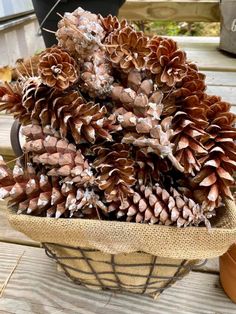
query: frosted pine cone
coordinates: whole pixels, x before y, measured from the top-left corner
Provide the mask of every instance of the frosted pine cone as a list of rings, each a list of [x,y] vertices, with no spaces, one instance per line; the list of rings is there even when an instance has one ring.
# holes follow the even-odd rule
[[[140,118],[151,117],[156,120],[160,120],[160,115],[161,117],[163,107],[162,104],[163,95],[161,91],[154,87],[152,80],[146,78],[142,80],[142,75],[136,70],[131,70],[127,77],[127,89],[121,85],[115,84],[112,86],[111,95],[112,100],[116,102],[120,107],[117,111],[118,114],[121,113],[121,115],[126,113],[126,111],[134,113],[136,118]],[[124,118],[126,117],[121,118],[123,120],[128,120]],[[124,112],[123,106],[126,110]]]
[[[93,184],[94,180],[93,174],[90,167],[88,162],[83,155],[80,150],[77,150],[75,145],[71,144],[67,140],[48,135],[41,129],[41,134],[39,130],[37,130],[41,127],[32,127],[28,126],[23,128],[23,134],[27,137],[27,141],[24,147],[24,151],[31,159],[34,163],[43,166],[47,175],[49,176],[62,177],[67,177],[65,181],[76,182],[77,185],[84,186]]]
[[[81,67],[81,90],[86,92],[93,98],[97,97],[104,98],[111,92],[111,86],[114,80],[112,73],[111,65],[108,61],[106,56],[105,51],[99,49],[94,53],[92,57],[85,61]]]
[[[180,164],[173,154],[173,150],[174,144],[170,142],[174,134],[173,129],[172,131],[171,125],[172,117],[167,117],[161,121],[161,123],[155,126],[150,128],[148,135],[141,136],[137,133],[128,133],[123,137],[122,142],[126,144],[131,144],[138,147],[147,149],[147,153],[153,153],[157,155],[162,158],[168,158],[172,162],[173,166],[181,172],[185,170]]]
[[[48,86],[63,90],[67,88],[71,85],[77,81],[78,77],[77,71],[76,67],[77,67],[75,60],[63,49],[59,47],[51,47],[53,48],[48,48],[40,54],[38,68],[39,74],[41,78],[43,83]]]
[[[101,42],[104,37],[104,30],[99,21],[98,16],[82,9],[83,8],[79,8],[71,13],[65,13],[64,17],[59,21],[56,36],[57,37],[59,46],[66,48],[70,53],[78,59],[82,61],[93,55],[96,50],[101,47]]]

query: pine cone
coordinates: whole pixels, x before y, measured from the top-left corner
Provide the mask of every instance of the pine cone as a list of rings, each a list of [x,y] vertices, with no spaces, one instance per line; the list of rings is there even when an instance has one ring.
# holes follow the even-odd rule
[[[48,176],[62,177],[66,177],[66,181],[76,182],[77,185],[84,186],[91,185],[94,181],[93,174],[90,167],[88,162],[83,155],[80,150],[77,150],[75,145],[71,144],[68,140],[55,137],[56,136],[46,135],[42,128],[39,130],[40,126],[28,126],[23,128],[23,134],[27,136],[27,140],[28,140],[24,146],[24,152],[32,159],[33,163],[41,165],[46,171]]]
[[[162,102],[163,95],[161,91],[155,88],[153,82],[149,79],[142,79],[141,73],[136,70],[132,70],[128,75],[126,84],[127,88],[117,84],[112,87],[111,96],[112,100],[122,108],[116,111],[122,120],[128,120],[124,117],[121,116],[127,112],[122,109],[123,106],[129,113],[132,112],[137,118],[151,117],[156,120],[160,120],[160,115],[161,117],[163,107],[161,102]]]
[[[99,146],[94,148],[94,151],[96,155],[96,158],[92,166],[98,171],[97,179],[96,181],[100,190],[104,190],[105,196],[107,202],[117,201],[119,199],[124,200],[133,193],[132,187],[136,181],[134,177],[135,173],[134,166],[134,161],[130,157],[130,153],[129,149],[126,145],[120,144],[113,144],[110,148],[100,147]]]
[[[40,55],[38,67],[39,74],[41,78],[43,83],[48,86],[63,90],[67,88],[71,85],[77,81],[78,77],[76,66],[76,62],[65,50],[58,47],[46,48]]]
[[[154,181],[155,182],[159,182],[162,181],[162,176],[166,176],[166,172],[170,170],[170,168],[167,160],[165,159],[160,158],[156,155],[154,154],[148,153],[146,149],[138,149],[135,153],[135,165],[137,181],[140,186],[143,185],[152,185]]]
[[[186,74],[187,69],[186,64],[186,54],[178,48],[176,43],[173,39],[163,38],[158,36],[154,36],[148,43],[148,47],[151,51],[147,58],[147,67],[151,72],[151,73],[155,74],[155,79],[158,84],[164,83],[170,87],[174,86],[177,82],[181,81]]]
[[[90,97],[98,97],[103,98],[108,95],[111,91],[111,86],[114,80],[111,69],[111,64],[107,60],[106,56],[105,51],[98,49],[89,60],[84,62],[81,67],[81,90],[88,93]]]
[[[108,212],[115,212],[118,219],[119,218],[124,218],[128,221],[134,221],[138,223],[143,222],[154,224],[169,225],[175,225],[178,227],[184,227],[194,225],[198,225],[202,222],[209,226],[208,218],[212,216],[214,212],[210,213],[204,214],[202,207],[191,199],[181,195],[176,189],[172,188],[168,191],[157,184],[152,187],[142,185],[137,191],[124,202],[112,202],[108,208]]]
[[[0,86],[0,111],[6,110],[6,112],[13,115],[15,119],[21,119],[22,123],[24,121],[28,121],[30,117],[29,113],[27,112],[26,108],[22,107],[22,87],[20,83],[11,84],[5,83],[5,84]]]
[[[128,26],[128,27],[123,28],[112,33],[107,37],[106,44],[106,48],[108,53],[108,57],[114,66],[120,68],[120,70],[126,73],[133,69],[141,70],[144,69],[146,61],[145,60],[146,56],[150,53],[150,49],[147,48],[148,38],[141,32],[135,31],[132,27]]]
[[[107,15],[109,16],[104,17],[100,15],[98,15],[99,17],[99,19],[106,33],[106,36],[114,31],[122,29],[128,26],[128,24],[127,20],[123,19],[124,20],[119,21],[117,17],[110,14],[111,15]]]
[[[206,140],[204,144],[209,153],[198,161],[202,164],[202,169],[193,179],[194,188],[198,190],[195,191],[195,196],[200,200],[213,208],[221,206],[221,196],[233,199],[230,189],[235,183],[233,176],[233,171],[236,170],[236,146],[235,142],[236,136],[236,130],[235,126],[236,117],[234,114],[229,112],[230,106],[228,103],[221,101],[220,97],[212,96],[206,96],[204,103],[209,107],[207,113],[209,124],[206,130],[209,136]]]
[[[91,102],[86,103],[81,97],[80,93],[76,91],[61,92],[56,90],[52,90],[41,84],[38,85],[31,79],[28,84],[25,83],[24,94],[21,105],[22,111],[27,110],[28,114],[27,121],[23,120],[19,117],[20,122],[25,122],[22,124],[30,124],[31,120],[35,124],[39,124],[43,127],[51,125],[53,129],[58,130],[60,134],[60,136],[64,138],[71,135],[76,143],[83,141],[94,143],[97,137],[100,137],[108,140],[108,141],[112,140],[111,132],[119,130],[121,128],[119,124],[116,124],[116,116],[107,114],[107,110],[104,106],[102,107],[98,104]]]
[[[82,61],[93,55],[94,52],[101,46],[101,42],[104,37],[104,30],[100,23],[98,16],[82,9],[83,8],[79,8],[71,13],[65,13],[64,17],[59,21],[58,25],[58,29],[56,33],[56,38],[57,36],[59,46],[66,48],[70,53],[72,55],[76,56],[76,58]]]
[[[31,77],[38,76],[38,70],[39,54],[36,54],[31,57],[26,58],[22,59],[17,59],[15,66],[13,69],[12,78],[12,80],[16,81],[22,79]]]
[[[140,148],[146,148],[148,153],[153,153],[157,155],[162,158],[168,158],[172,162],[173,166],[181,172],[185,170],[180,164],[173,154],[173,147],[174,145],[171,140],[174,134],[171,125],[172,117],[168,117],[163,119],[160,124],[150,128],[148,136],[141,136],[137,133],[126,133],[121,142],[127,144],[131,144]]]
[[[175,143],[174,152],[175,157],[178,161],[184,168],[184,172],[190,174],[194,176],[196,172],[200,171],[201,166],[198,160],[200,157],[207,154],[207,150],[201,142],[202,139],[206,134],[201,127],[200,127],[191,120],[189,115],[186,112],[180,111],[175,114],[173,121],[173,129],[175,133],[172,139],[172,143]]]
[[[12,171],[8,169],[2,158],[0,160],[0,199],[9,198],[9,206],[17,207],[17,214],[27,214],[39,216],[45,216],[58,218],[61,217],[87,218],[98,219],[102,214],[107,212],[107,207],[100,201],[100,197],[92,190],[77,188],[71,183],[66,185],[64,182],[61,186],[60,177],[53,177],[51,178],[44,174],[35,172],[34,167],[28,163],[25,171],[18,162]]]
[[[205,79],[205,75],[199,72],[195,64],[187,63],[187,70],[186,74],[181,81],[176,83],[175,90],[170,93],[170,92],[165,96],[163,102],[164,106],[163,111],[163,115],[172,115],[179,110],[183,110],[183,104],[188,101],[188,97],[194,96],[196,100],[196,96],[199,102],[204,98],[204,92],[206,88]],[[188,112],[192,118],[196,117],[195,112]],[[199,105],[199,110],[201,107]]]

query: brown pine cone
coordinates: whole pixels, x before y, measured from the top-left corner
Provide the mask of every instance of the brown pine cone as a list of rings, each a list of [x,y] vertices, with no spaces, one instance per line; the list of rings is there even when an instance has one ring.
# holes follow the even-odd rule
[[[13,115],[15,119],[21,119],[22,123],[24,121],[28,121],[30,117],[29,112],[28,114],[27,109],[22,106],[22,93],[23,95],[22,88],[22,84],[18,83],[10,84],[6,83],[2,85],[0,85],[0,111],[6,110],[6,112]]]
[[[172,115],[179,110],[183,110],[183,104],[187,102],[188,104],[188,97],[194,97],[197,101],[201,101],[204,97],[204,92],[206,88],[205,75],[199,72],[195,64],[187,63],[187,69],[186,76],[184,76],[180,82],[176,83],[175,90],[172,91],[165,95],[163,102],[164,107],[163,110],[163,115]],[[195,112],[190,112],[187,113],[190,114],[192,118],[196,117]],[[201,106],[198,107],[201,108]]]
[[[202,168],[198,160],[200,157],[207,154],[207,150],[201,142],[206,135],[202,128],[192,121],[191,121],[190,117],[187,113],[182,111],[178,111],[172,120],[173,124],[174,135],[171,142],[175,144],[173,151],[175,157],[178,161],[184,168],[184,172],[189,174],[194,175]]]
[[[187,69],[186,62],[186,55],[184,51],[178,49],[177,44],[174,40],[158,36],[154,36],[148,43],[148,47],[151,52],[147,58],[147,67],[155,76],[156,83],[160,84],[164,83],[170,87],[174,86],[177,82],[181,81],[186,74]]]
[[[154,181],[155,182],[159,182],[162,181],[162,175],[166,176],[165,175],[165,173],[170,170],[169,162],[165,159],[159,158],[157,155],[153,154],[147,152],[147,149],[143,148],[145,149],[138,149],[135,153],[135,163],[136,175],[137,181],[140,186],[143,185],[152,185]]]
[[[79,8],[71,13],[65,13],[64,17],[59,21],[58,25],[58,29],[56,33],[56,38],[57,36],[59,46],[63,47],[69,51],[71,55],[76,56],[76,58],[82,61],[93,55],[94,52],[101,46],[101,42],[104,37],[104,30],[99,20],[98,16],[82,9],[83,8]]]
[[[124,202],[112,202],[108,207],[108,212],[115,212],[118,219],[119,218],[124,218],[128,221],[134,221],[138,223],[144,222],[152,224],[171,225],[175,225],[178,227],[184,227],[194,225],[198,225],[202,222],[209,226],[209,223],[207,219],[214,215],[214,212],[204,213],[203,208],[193,200],[182,195],[175,189],[171,188],[169,192],[157,184],[152,187],[142,185],[137,191]]]
[[[43,84],[38,85],[33,82],[29,82],[24,89],[24,95],[21,106],[23,111],[26,109],[28,113],[29,113],[27,123],[23,120],[19,117],[20,122],[25,122],[24,124],[31,124],[30,119],[35,124],[39,124],[43,127],[51,125],[53,129],[57,130],[62,138],[73,135],[72,136],[76,144],[80,143],[82,141],[94,143],[97,137],[101,137],[109,141],[113,139],[111,133],[121,129],[121,126],[117,123],[115,115],[109,115],[105,106],[102,107],[98,104],[91,102],[85,102],[78,91],[61,92],[56,90],[51,90]]]
[[[146,56],[150,53],[150,49],[147,48],[148,38],[141,32],[136,32],[132,27],[128,26],[112,33],[107,37],[106,42],[106,48],[108,53],[107,55],[114,67],[118,67],[122,71],[128,73],[130,70],[135,69],[140,70],[144,69],[146,61],[145,60]]]
[[[78,75],[76,67],[77,67],[76,62],[65,50],[59,47],[46,48],[40,55],[39,58],[38,71],[43,83],[48,86],[51,87],[63,90],[67,88],[78,80]]]
[[[120,21],[118,19],[116,16],[112,16],[110,13],[108,16],[104,17],[100,15],[98,15],[100,21],[102,26],[104,29],[106,33],[106,36],[112,32],[118,30],[122,29],[128,26],[128,24],[127,20],[124,19]]]
[[[96,157],[93,166],[98,173],[96,181],[100,190],[104,190],[105,197],[107,202],[117,201],[118,199],[124,200],[133,193],[132,187],[136,181],[135,177],[134,161],[130,157],[130,152],[129,147],[123,144],[114,144],[110,147],[95,147],[94,150]]]
[[[206,130],[209,136],[205,140],[204,144],[209,153],[198,161],[202,164],[202,170],[193,178],[193,185],[196,190],[195,193],[196,197],[200,200],[213,208],[221,205],[221,197],[227,197],[233,199],[230,189],[235,183],[233,176],[233,173],[236,169],[236,146],[235,142],[236,138],[236,130],[235,126],[236,116],[232,113],[229,112],[230,106],[228,103],[221,101],[220,97],[212,96],[206,96],[204,101],[208,108],[207,114],[209,125]]]
[[[0,198],[2,199],[9,198],[9,206],[12,206],[17,209],[17,214],[23,214],[21,213],[37,216],[45,216],[58,218],[61,217],[88,218],[96,219],[100,218],[100,215],[106,214],[107,208],[100,200],[100,196],[92,190],[78,188],[72,184],[68,187],[65,188],[65,183],[61,184],[60,178],[55,176],[51,178],[44,174],[40,173],[36,173],[32,165],[28,163],[26,169],[23,169],[19,163],[15,165],[13,171],[10,170],[2,159],[0,159]]]

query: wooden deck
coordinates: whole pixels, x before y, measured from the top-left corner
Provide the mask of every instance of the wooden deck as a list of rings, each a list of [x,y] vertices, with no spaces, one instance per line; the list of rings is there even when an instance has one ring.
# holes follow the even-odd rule
[[[7,222],[5,215],[6,205],[3,201],[0,205],[0,314],[15,313],[19,314],[50,313],[54,314],[61,313],[70,314],[74,313],[92,314],[96,313],[107,314],[135,313],[146,314],[163,314],[167,313],[188,314],[236,314],[236,305],[231,302],[224,293],[220,285],[218,273],[219,272],[217,259],[211,260],[200,270],[193,271],[184,279],[163,293],[159,299],[155,301],[147,297],[128,294],[115,294],[108,292],[100,292],[90,291],[71,282],[61,273],[57,272],[57,267],[45,254],[39,243],[34,242],[12,229]],[[218,51],[218,38],[181,38],[177,39],[179,43],[188,53],[188,58],[197,63],[202,71],[207,75],[208,92],[222,96],[227,101],[232,103],[232,109],[236,114],[236,59]],[[9,135],[12,118],[6,115],[0,115],[0,153],[10,158],[12,154],[10,146]]]

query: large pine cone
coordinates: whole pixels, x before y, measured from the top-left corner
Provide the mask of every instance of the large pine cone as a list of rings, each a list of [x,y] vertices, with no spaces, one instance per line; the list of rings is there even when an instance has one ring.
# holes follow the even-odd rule
[[[203,208],[193,200],[182,195],[175,189],[171,187],[170,192],[158,185],[151,187],[142,185],[137,191],[124,202],[113,202],[109,205],[108,210],[110,212],[115,212],[118,218],[124,218],[128,221],[143,222],[147,222],[153,224],[157,223],[163,225],[176,225],[179,227],[193,225],[197,225],[203,221],[206,223],[207,219],[213,215],[213,213],[204,213]]]

